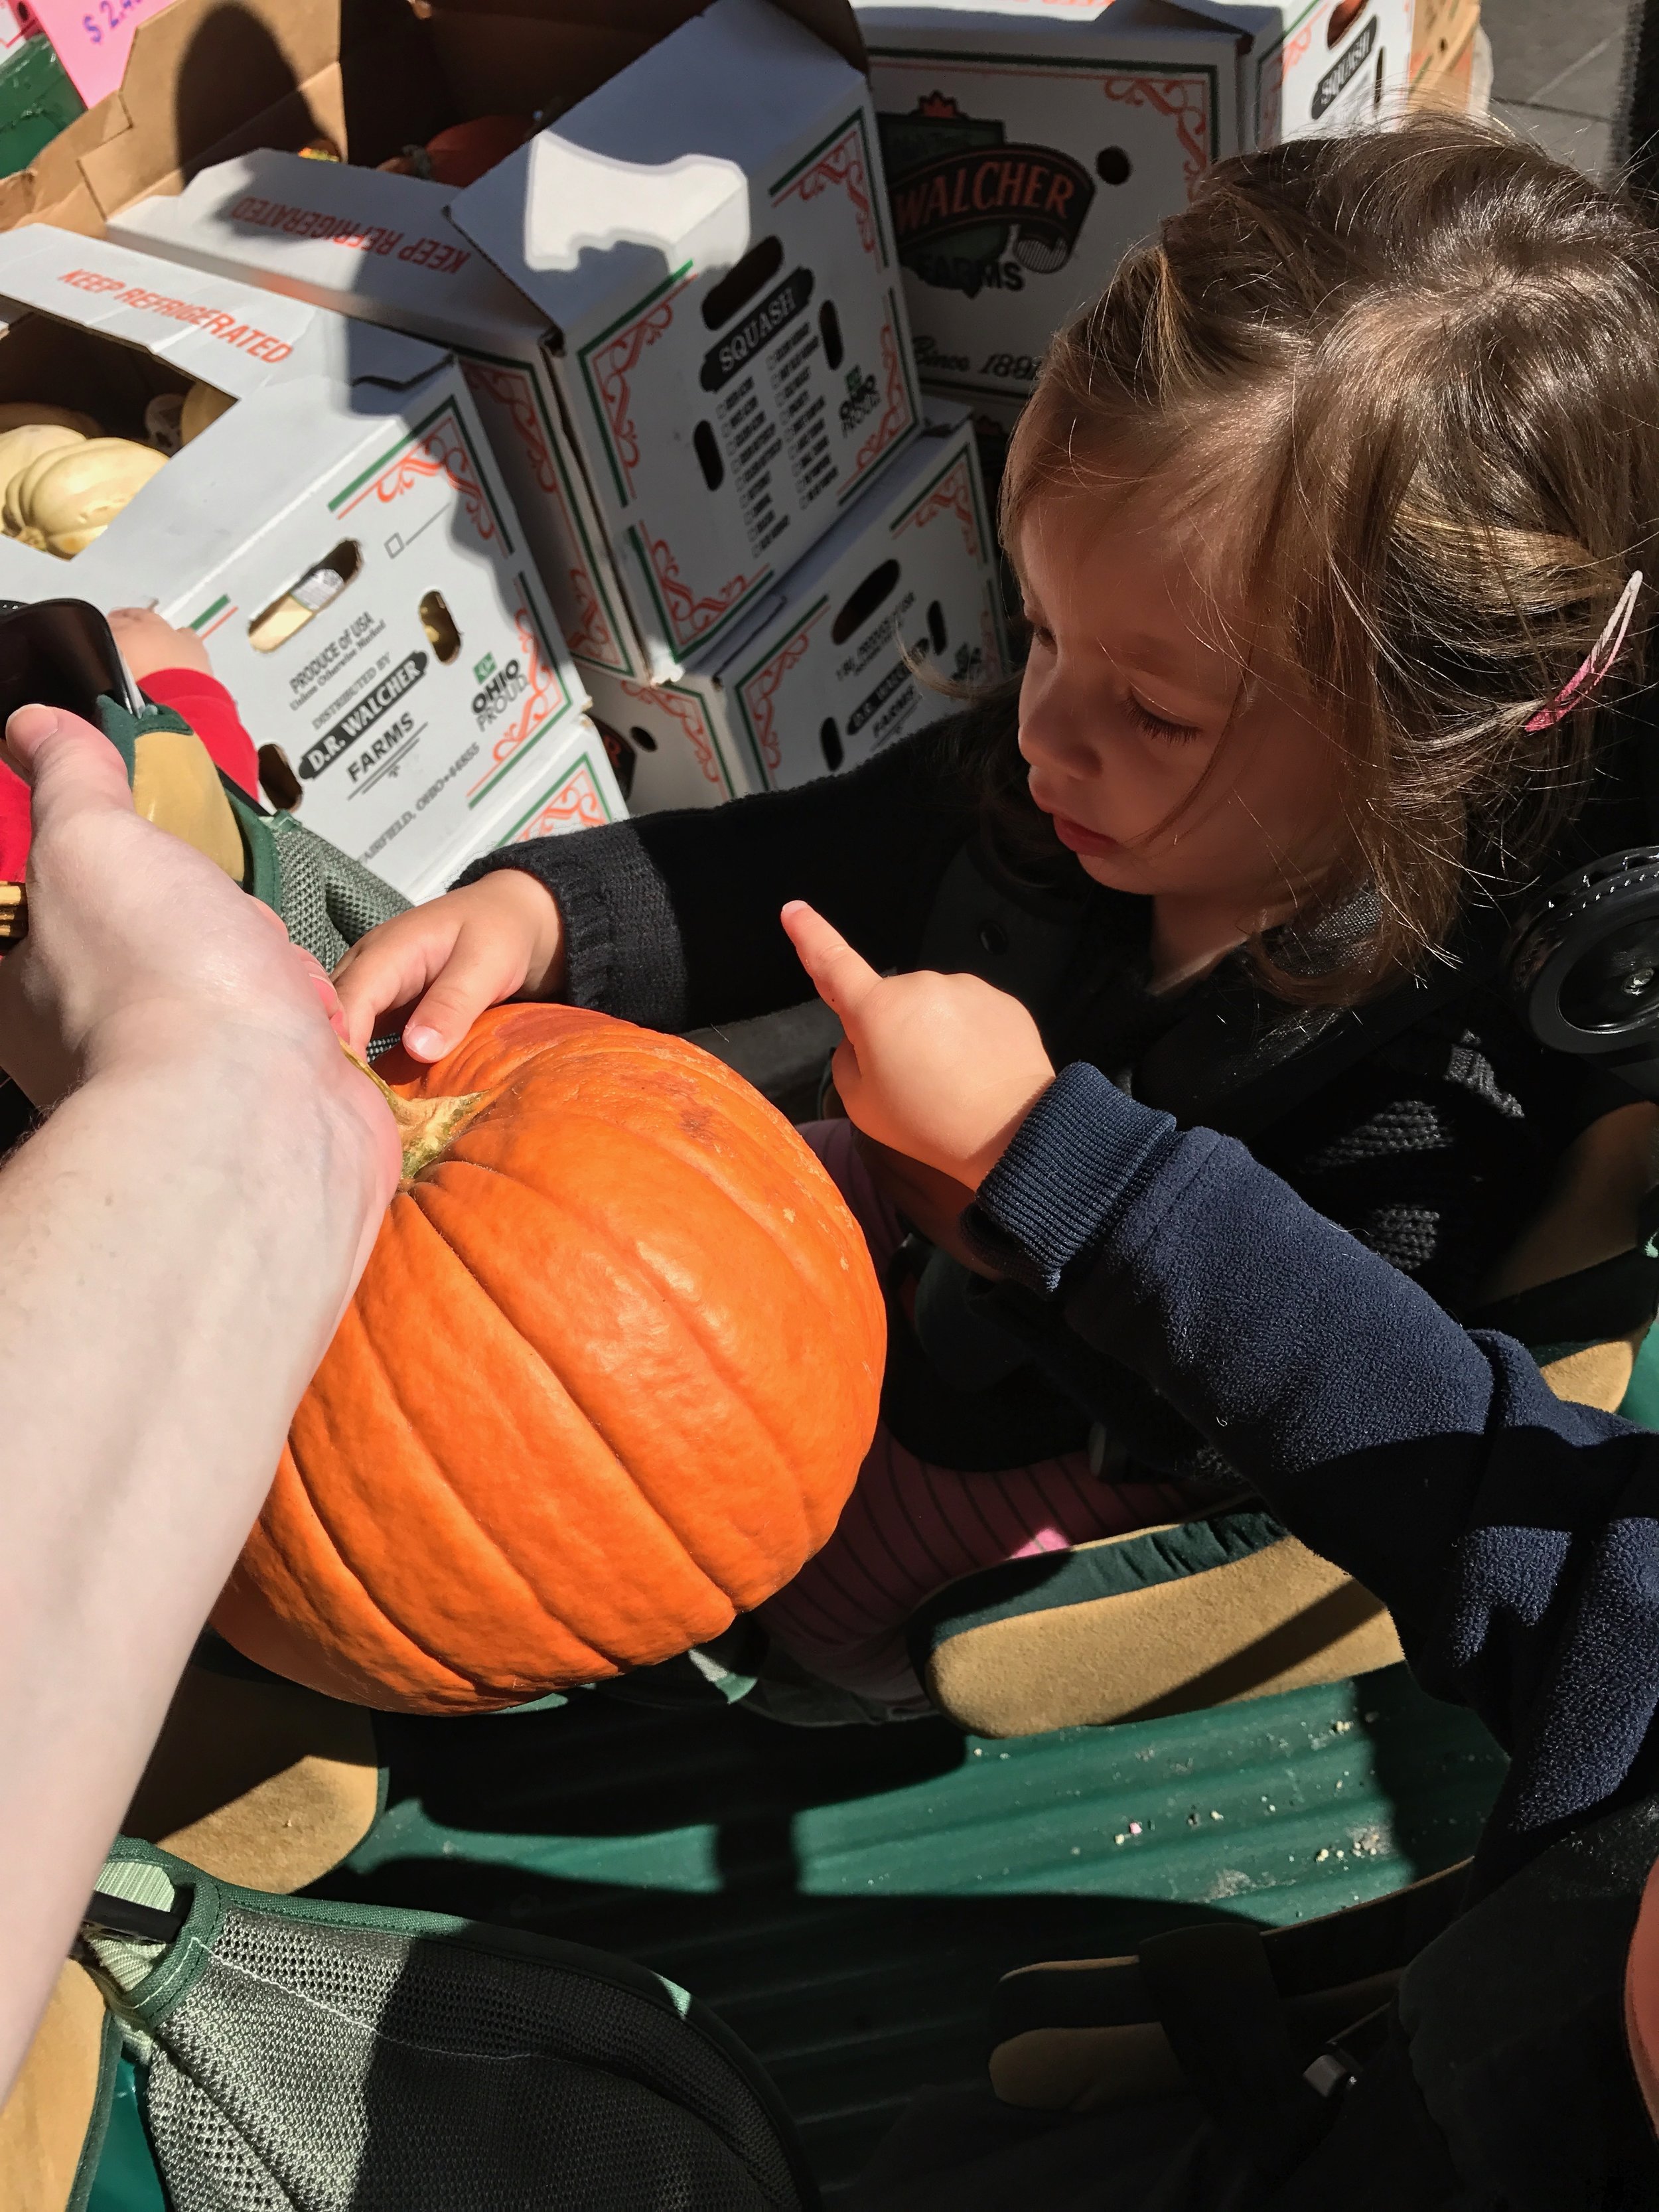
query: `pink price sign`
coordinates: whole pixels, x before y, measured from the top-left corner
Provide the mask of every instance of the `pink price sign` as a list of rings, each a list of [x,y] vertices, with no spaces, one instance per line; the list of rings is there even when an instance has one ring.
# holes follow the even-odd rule
[[[28,0],[16,9],[21,19],[35,22],[48,38],[82,99],[89,108],[120,85],[134,33],[141,22],[161,13],[172,0]]]

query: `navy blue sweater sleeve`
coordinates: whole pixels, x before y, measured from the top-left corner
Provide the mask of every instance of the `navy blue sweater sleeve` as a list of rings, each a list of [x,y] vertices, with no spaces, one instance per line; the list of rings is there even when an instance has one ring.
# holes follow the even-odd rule
[[[578,834],[512,844],[476,860],[459,879],[463,884],[503,866],[533,872],[558,902],[566,930],[568,994],[573,1002],[663,1030],[742,1018],[800,1003],[811,989],[777,915],[786,900],[803,897],[823,912],[877,968],[914,965],[933,895],[948,862],[973,827],[972,796],[957,766],[948,724],[897,744],[849,773],[715,807],[647,816]]]
[[[1436,1692],[1473,1705],[1513,1755],[1514,1765],[1482,1855],[1490,1878],[1582,1819],[1659,1780],[1659,1441],[1613,1416],[1557,1401],[1528,1356],[1507,1338],[1466,1333],[1421,1289],[1316,1212],[1236,1143],[1204,1130],[1183,1133],[1081,1064],[1066,1070],[1028,1118],[964,1220],[985,1256],[1059,1304],[1076,1334],[1145,1379],[1223,1450],[1303,1540],[1351,1572],[1391,1607],[1415,1672]]]

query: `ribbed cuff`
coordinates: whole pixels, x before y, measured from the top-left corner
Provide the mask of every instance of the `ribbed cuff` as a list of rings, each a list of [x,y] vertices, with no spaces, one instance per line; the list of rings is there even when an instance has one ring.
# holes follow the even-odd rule
[[[665,883],[631,822],[617,823],[499,848],[473,862],[457,880],[456,889],[505,866],[534,874],[558,903],[564,930],[568,1001],[658,1030],[678,1031],[689,1024],[689,994],[679,928]]]
[[[1180,1140],[1173,1116],[1133,1101],[1091,1064],[1080,1061],[1066,1067],[1038,1101],[963,1217],[963,1230],[972,1249],[1000,1273],[1049,1297],[1058,1292],[1068,1271],[1105,1238],[1137,1194]]]

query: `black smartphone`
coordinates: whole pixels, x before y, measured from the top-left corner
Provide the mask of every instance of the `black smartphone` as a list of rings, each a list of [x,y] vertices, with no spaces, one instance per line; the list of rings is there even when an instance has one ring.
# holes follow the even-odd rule
[[[0,599],[0,728],[16,707],[33,702],[64,708],[96,723],[96,701],[106,695],[136,714],[143,711],[143,702],[104,614],[89,604],[69,598],[27,604]]]

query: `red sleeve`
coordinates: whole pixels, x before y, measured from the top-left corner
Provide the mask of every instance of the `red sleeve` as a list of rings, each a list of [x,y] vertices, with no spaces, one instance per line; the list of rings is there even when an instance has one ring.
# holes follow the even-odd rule
[[[21,882],[25,877],[31,836],[30,799],[27,787],[10,767],[0,762],[0,882]]]
[[[166,669],[144,677],[140,688],[153,702],[177,712],[198,734],[216,766],[238,784],[251,799],[258,799],[258,757],[253,741],[242,725],[234,701],[227,689],[214,677],[191,669]]]
[[[252,740],[242,725],[230,694],[216,678],[196,671],[172,668],[146,678],[141,688],[149,698],[179,714],[198,733],[213,761],[253,799],[258,797],[257,753]],[[0,762],[0,882],[21,881],[25,875],[32,834],[28,788],[9,767]]]

